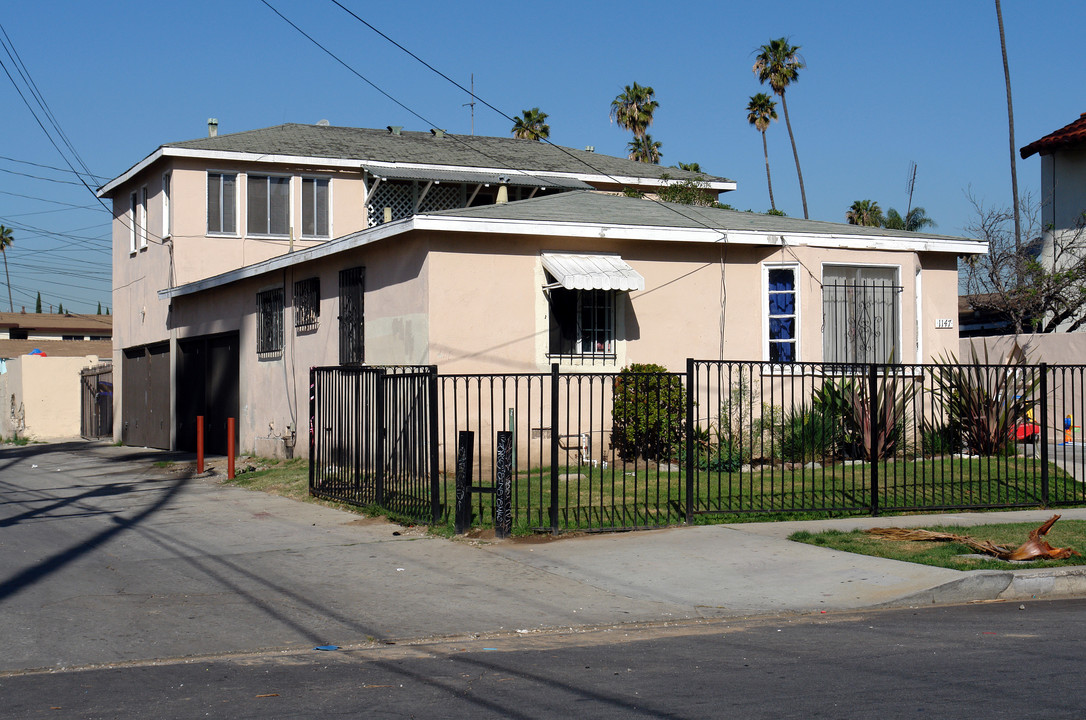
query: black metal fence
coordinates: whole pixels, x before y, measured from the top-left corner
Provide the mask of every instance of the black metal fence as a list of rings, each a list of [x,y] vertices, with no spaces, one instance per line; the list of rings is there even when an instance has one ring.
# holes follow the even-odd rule
[[[440,515],[437,476],[437,442],[435,421],[436,367],[370,367],[348,366],[311,369],[309,484],[311,494],[360,506],[375,505],[420,522],[437,522]]]
[[[483,491],[467,493],[474,524],[490,525],[495,517],[497,434],[511,433],[512,467],[509,516],[514,530],[634,529],[694,521],[700,515],[732,516],[755,513],[877,513],[886,511],[1045,506],[1086,502],[1086,447],[1076,420],[1086,409],[1086,366],[813,364],[689,361],[685,373],[558,373],[440,375],[432,368],[322,368],[314,370],[311,398],[311,492],[359,505],[376,504],[431,523],[453,518],[458,436],[471,431],[471,478]]]
[[[80,435],[86,439],[111,438],[113,433],[113,378],[112,365],[102,365],[80,370]]]

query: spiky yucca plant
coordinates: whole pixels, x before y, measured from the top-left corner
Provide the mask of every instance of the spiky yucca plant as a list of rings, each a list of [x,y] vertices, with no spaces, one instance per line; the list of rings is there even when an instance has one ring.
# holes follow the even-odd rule
[[[948,417],[948,426],[960,434],[963,444],[973,453],[986,456],[1003,454],[1013,441],[1015,425],[1025,418],[1029,409],[1038,401],[1034,394],[1040,381],[1040,372],[1030,366],[1024,353],[1011,351],[1005,360],[997,363],[990,363],[987,347],[984,348],[984,362],[980,360],[976,348],[971,345],[972,363],[961,364],[952,356],[939,356],[935,373],[933,394],[937,403],[941,401]]]
[[[874,461],[890,459],[903,450],[908,406],[915,392],[915,385],[888,371],[879,381],[874,402],[869,397],[868,382],[863,378],[828,381],[814,394],[816,402],[826,414],[840,419],[848,436],[863,460]]]

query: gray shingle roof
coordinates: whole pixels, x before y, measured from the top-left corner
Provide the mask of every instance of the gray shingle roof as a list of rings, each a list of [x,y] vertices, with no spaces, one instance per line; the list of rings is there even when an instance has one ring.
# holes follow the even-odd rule
[[[545,222],[595,223],[650,227],[707,228],[730,231],[744,231],[772,233],[827,234],[911,239],[928,238],[961,241],[957,237],[853,225],[654,201],[595,192],[569,192],[499,205],[488,205],[429,213],[433,215],[498,220],[515,220]]]
[[[395,136],[389,130],[296,124],[285,124],[273,127],[166,144],[162,147],[232,152],[456,166],[520,169],[550,172],[608,175],[659,179],[664,173],[675,179],[693,179],[701,177],[710,181],[731,182],[725,178],[710,176],[541,142],[501,137],[469,136],[447,134],[440,138],[428,132],[405,131]]]

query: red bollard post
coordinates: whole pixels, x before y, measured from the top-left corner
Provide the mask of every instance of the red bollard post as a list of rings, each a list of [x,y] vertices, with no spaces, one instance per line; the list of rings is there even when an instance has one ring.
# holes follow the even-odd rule
[[[197,416],[196,421],[197,425],[196,430],[197,473],[201,475],[204,471],[204,416]]]
[[[228,465],[228,479],[233,479],[235,475],[235,453],[234,449],[235,445],[235,418],[231,417],[227,421]]]

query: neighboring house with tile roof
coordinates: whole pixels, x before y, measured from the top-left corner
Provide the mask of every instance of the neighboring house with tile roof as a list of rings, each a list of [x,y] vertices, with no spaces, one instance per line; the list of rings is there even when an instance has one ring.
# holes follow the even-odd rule
[[[697,175],[531,141],[292,125],[165,146],[99,192],[114,199],[115,354],[121,373],[116,435],[124,442],[183,448],[193,445],[195,416],[238,418],[239,448],[264,453],[289,426],[306,432],[309,367],[340,364],[436,364],[442,372],[541,372],[557,362],[562,370],[614,371],[631,362],[654,362],[679,370],[689,357],[753,360],[785,365],[798,361],[923,361],[956,348],[957,256],[986,251],[980,241],[673,204],[621,196],[624,185],[650,194],[672,178],[693,179]],[[253,221],[304,230],[286,238],[251,232]],[[167,242],[142,244],[142,226],[171,230]],[[706,188],[715,193],[735,188],[730,179],[708,178]],[[436,187],[456,187],[441,203],[429,205]],[[279,192],[287,225],[270,210]],[[141,190],[166,174],[172,175],[156,192]],[[411,193],[405,205],[390,204],[396,193]],[[166,224],[151,210],[169,207]]]
[[[1041,162],[1041,218],[1043,245],[1040,258],[1049,266],[1054,264],[1053,259],[1070,254],[1080,256],[1086,251],[1086,166],[1086,112],[1073,122],[1021,148],[1020,153],[1023,160],[1039,153]],[[1084,324],[1079,331],[1086,331]]]

